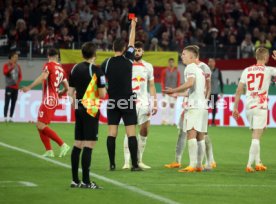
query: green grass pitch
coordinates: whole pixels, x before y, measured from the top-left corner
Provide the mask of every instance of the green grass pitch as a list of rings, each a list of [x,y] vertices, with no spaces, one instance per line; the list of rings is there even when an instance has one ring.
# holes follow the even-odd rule
[[[144,162],[153,168],[142,172],[133,172],[121,170],[123,163],[123,139],[124,129],[121,125],[116,145],[116,156],[117,170],[113,172],[108,171],[108,159],[106,145],[107,125],[101,125],[99,139],[95,149],[93,150],[91,171],[96,174],[165,198],[176,203],[185,203],[194,204],[199,203],[210,204],[217,203],[221,204],[230,203],[241,204],[263,203],[276,204],[276,129],[267,129],[261,141],[261,156],[264,164],[268,167],[268,171],[248,174],[244,170],[247,162],[249,147],[251,141],[250,132],[247,128],[209,127],[209,134],[213,142],[215,158],[217,162],[217,168],[211,172],[193,173],[178,173],[176,169],[164,169],[164,164],[172,162],[174,158],[174,154],[177,137],[177,128],[170,126],[151,126],[150,133],[144,156]],[[68,188],[71,181],[71,173],[69,169],[24,153],[7,148],[0,144],[0,202],[4,204],[17,203],[41,203],[58,203],[62,204],[79,203],[167,203],[118,186],[96,178],[91,178],[103,187],[103,190],[77,189]],[[45,153],[34,124],[28,123],[0,123],[0,142],[24,149],[37,154]],[[73,124],[52,124],[51,126],[71,147],[73,143]],[[25,187],[15,183],[18,181],[26,181],[34,183],[38,187]],[[54,158],[54,160],[70,165],[70,154],[63,158]],[[188,163],[188,154],[185,150],[182,163],[185,167]],[[56,155],[58,155],[60,149],[52,142]],[[6,181],[15,181],[9,183]]]

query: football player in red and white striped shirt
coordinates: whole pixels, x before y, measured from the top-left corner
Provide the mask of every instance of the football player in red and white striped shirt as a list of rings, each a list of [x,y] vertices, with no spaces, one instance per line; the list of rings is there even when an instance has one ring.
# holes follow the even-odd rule
[[[269,53],[268,49],[264,48],[258,48],[256,51],[257,64],[246,68],[243,72],[236,92],[234,109],[233,111],[233,115],[236,119],[239,117],[238,106],[241,94],[243,93],[244,87],[246,87],[246,115],[249,122],[250,128],[252,131],[252,140],[249,152],[249,158],[248,163],[246,168],[246,172],[254,172],[252,165],[255,161],[255,171],[264,171],[268,168],[261,163],[260,154],[260,139],[267,124],[268,104],[268,92],[272,76],[276,76],[276,68],[265,66],[269,59]],[[272,59],[276,60],[276,51],[273,51]]]
[[[45,147],[46,153],[42,156],[50,157],[54,157],[54,153],[51,146],[50,139],[54,140],[57,144],[61,147],[59,157],[64,157],[70,148],[53,130],[48,127],[54,114],[56,108],[58,104],[59,95],[60,96],[64,94],[68,91],[69,87],[67,80],[66,80],[64,71],[61,66],[58,62],[58,51],[52,47],[48,51],[48,57],[49,61],[44,65],[43,70],[40,76],[34,80],[34,82],[28,86],[22,88],[22,92],[27,92],[36,86],[42,83],[43,87],[42,94],[42,102],[39,109],[37,123],[37,128],[41,139]],[[63,90],[59,91],[60,84],[63,84]]]

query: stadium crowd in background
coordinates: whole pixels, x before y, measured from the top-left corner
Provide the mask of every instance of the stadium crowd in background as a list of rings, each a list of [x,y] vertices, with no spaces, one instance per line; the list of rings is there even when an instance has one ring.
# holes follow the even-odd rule
[[[27,41],[32,41],[33,53],[45,53],[46,48],[53,45],[63,48],[80,48],[81,42],[92,41],[102,50],[111,50],[113,40],[117,37],[121,37],[127,40],[128,26],[127,14],[133,12],[138,16],[137,39],[145,44],[145,50],[174,51],[180,51],[189,44],[195,44],[201,47],[202,58],[212,57],[219,58],[237,58],[237,46],[241,46],[241,57],[252,57],[253,50],[262,45],[269,49],[276,49],[276,2],[272,0],[201,0],[165,0],[161,1],[147,0],[120,0],[116,1],[108,0],[53,0],[49,1],[41,0],[5,0],[0,2],[0,38],[7,38],[8,42],[6,49],[14,48],[27,49]]]

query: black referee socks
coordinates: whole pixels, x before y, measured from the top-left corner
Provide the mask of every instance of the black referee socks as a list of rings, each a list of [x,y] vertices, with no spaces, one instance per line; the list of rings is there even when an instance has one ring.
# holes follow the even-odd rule
[[[90,179],[89,174],[90,170],[91,160],[92,149],[88,147],[84,147],[83,149],[82,156],[82,168],[83,182],[86,184],[90,184]]]
[[[79,162],[79,158],[81,150],[80,148],[74,146],[71,154],[71,164],[72,176],[73,180],[75,183],[79,183],[80,182],[79,179],[78,174]]]
[[[109,136],[107,138],[107,147],[110,163],[110,167],[113,166],[115,167],[115,150],[116,144],[115,146],[116,139],[115,137]]]
[[[134,168],[138,167],[138,155],[137,157],[138,151],[138,144],[136,136],[129,136],[128,138],[128,142],[130,154],[131,155],[132,165]]]

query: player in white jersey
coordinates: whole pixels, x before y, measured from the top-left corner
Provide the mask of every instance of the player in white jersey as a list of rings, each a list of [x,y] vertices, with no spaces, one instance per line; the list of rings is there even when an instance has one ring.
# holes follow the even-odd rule
[[[246,172],[264,171],[268,168],[262,164],[260,157],[260,139],[267,124],[268,104],[268,92],[272,76],[276,76],[276,68],[265,66],[269,59],[269,53],[268,49],[264,48],[258,48],[256,51],[257,64],[247,68],[242,73],[240,81],[237,88],[233,113],[233,115],[236,119],[239,117],[238,104],[240,100],[240,97],[243,91],[246,86],[246,115],[249,122],[250,128],[252,131],[252,140],[249,152],[249,158],[248,163],[246,168]],[[276,60],[276,51],[273,51],[272,59]],[[255,161],[255,170],[251,167]]]
[[[183,131],[187,133],[189,152],[190,163],[189,166],[183,169],[179,170],[179,172],[188,172],[203,171],[202,164],[204,155],[205,154],[201,153],[201,158],[198,159],[197,155],[198,151],[204,152],[205,148],[204,133],[207,132],[207,124],[205,119],[206,115],[204,111],[207,107],[205,96],[205,75],[203,71],[196,64],[199,53],[197,49],[193,46],[188,46],[183,49],[182,55],[182,59],[183,63],[187,65],[184,71],[185,83],[182,85],[174,89],[170,88],[162,91],[165,93],[170,94],[182,92],[189,89],[188,101],[187,107],[187,111],[184,116],[183,127]]]
[[[134,93],[136,93],[137,97],[136,109],[137,113],[139,129],[138,140],[138,164],[140,168],[147,169],[152,168],[149,166],[144,164],[142,159],[146,144],[150,123],[151,115],[155,115],[157,112],[157,99],[155,85],[154,83],[153,66],[149,63],[143,60],[142,59],[144,51],[142,42],[135,42],[135,57],[133,65],[132,78],[132,88]],[[124,155],[125,163],[122,169],[129,169],[130,167],[129,163],[130,159],[130,155],[128,147],[127,137],[125,137],[124,144]],[[148,84],[149,86],[149,93],[153,100],[153,104],[149,103],[151,102],[148,92]]]

